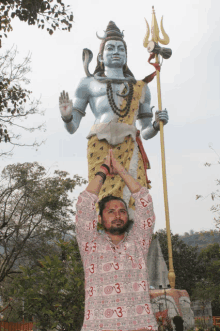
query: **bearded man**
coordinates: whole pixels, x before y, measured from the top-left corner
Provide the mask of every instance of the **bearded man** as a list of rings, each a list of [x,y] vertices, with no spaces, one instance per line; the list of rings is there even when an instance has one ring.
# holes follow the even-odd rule
[[[147,85],[147,79],[136,81],[132,73],[127,65],[127,46],[120,31],[114,22],[110,21],[106,30],[100,47],[100,51],[97,60],[97,66],[93,75],[89,74],[88,63],[91,59],[92,55],[91,51],[86,50],[84,54],[84,66],[87,76],[81,80],[76,90],[73,101],[69,100],[68,92],[62,92],[60,98],[60,109],[63,121],[68,132],[72,134],[78,129],[81,120],[85,113],[88,103],[95,117],[95,121],[88,136],[88,158],[89,182],[94,178],[95,174],[100,167],[103,158],[108,152],[111,147],[118,162],[143,186],[150,188],[148,179],[146,175],[146,169],[149,168],[149,163],[140,140],[139,133],[136,127],[136,120],[138,119],[141,126],[141,134],[144,139],[149,139],[153,137],[158,133],[160,119],[165,125],[168,121],[167,110],[156,112],[155,121],[152,123],[153,114],[150,105],[151,98],[149,89]],[[117,175],[112,177],[108,177],[99,195],[100,200],[103,196],[112,195],[123,198],[128,205],[130,214],[132,217],[135,205],[128,188],[123,180]]]
[[[141,187],[140,183],[134,179],[114,157],[111,149],[109,155],[91,181],[85,191],[80,194],[76,206],[77,210],[76,219],[76,235],[85,272],[85,312],[83,326],[81,331],[126,331],[137,330],[142,331],[158,329],[150,302],[147,266],[147,255],[155,223],[155,217],[153,209],[152,199],[146,187]],[[95,205],[98,200],[99,193],[105,181],[109,174],[116,174],[123,180],[130,191],[135,202],[134,226],[130,227],[127,204],[121,198],[112,196],[106,197],[99,201],[99,214],[97,218]],[[104,232],[97,232],[97,221],[103,224]]]

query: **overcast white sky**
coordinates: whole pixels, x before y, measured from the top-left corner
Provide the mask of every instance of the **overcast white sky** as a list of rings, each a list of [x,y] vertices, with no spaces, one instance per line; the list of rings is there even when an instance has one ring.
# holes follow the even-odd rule
[[[28,118],[27,125],[35,125],[45,119],[47,128],[46,133],[37,133],[38,138],[48,139],[38,151],[28,148],[17,148],[12,158],[1,160],[1,170],[6,164],[38,161],[45,166],[68,171],[71,175],[78,174],[87,179],[87,135],[94,120],[89,106],[77,132],[72,136],[65,131],[59,112],[58,103],[59,94],[63,90],[68,91],[71,98],[80,79],[85,75],[82,63],[82,49],[87,48],[92,50],[94,58],[89,71],[94,70],[100,43],[96,36],[96,31],[102,33],[106,28],[109,21],[113,20],[124,33],[128,48],[128,64],[137,79],[142,79],[154,70],[147,62],[149,54],[142,44],[146,29],[144,16],[151,25],[152,4],[154,5],[158,23],[164,15],[164,27],[170,38],[170,43],[167,47],[172,48],[173,54],[169,60],[164,60],[161,73],[162,95],[162,104],[169,112],[170,120],[165,129],[165,144],[171,232],[182,234],[191,229],[198,231],[214,229],[213,215],[210,211],[211,198],[195,201],[196,194],[206,195],[215,190],[215,179],[219,178],[219,165],[208,168],[203,166],[205,162],[217,162],[218,158],[209,147],[210,142],[218,154],[220,151],[219,137],[220,111],[219,83],[220,31],[220,23],[219,18],[220,4],[219,0],[188,0],[182,1],[170,0],[164,1],[120,0],[92,0],[64,0],[71,5],[74,16],[73,28],[71,32],[57,32],[50,37],[45,30],[42,31],[19,21],[13,22],[14,30],[8,34],[8,39],[4,40],[2,52],[16,44],[21,58],[30,51],[32,55],[32,72],[29,76],[32,82],[28,87],[36,98],[41,97],[42,108],[46,109],[44,118]],[[144,146],[150,160],[152,170],[148,173],[153,187],[151,191],[157,217],[155,231],[165,227],[165,218],[163,196],[159,135],[149,141],[144,141]],[[155,80],[149,84],[152,96],[152,104],[157,110],[157,89]],[[34,139],[33,134],[25,133],[26,141]],[[76,192],[77,196],[82,188]]]

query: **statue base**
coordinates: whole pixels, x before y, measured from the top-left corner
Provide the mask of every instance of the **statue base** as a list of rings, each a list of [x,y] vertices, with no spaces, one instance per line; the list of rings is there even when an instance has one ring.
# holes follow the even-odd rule
[[[154,289],[150,290],[150,297],[152,308],[157,320],[161,316],[164,320],[167,316],[170,318],[174,330],[176,329],[172,320],[174,316],[178,315],[182,317],[184,321],[184,329],[187,330],[194,328],[194,314],[191,308],[191,304],[189,295],[186,290],[181,290],[169,288],[167,289]]]

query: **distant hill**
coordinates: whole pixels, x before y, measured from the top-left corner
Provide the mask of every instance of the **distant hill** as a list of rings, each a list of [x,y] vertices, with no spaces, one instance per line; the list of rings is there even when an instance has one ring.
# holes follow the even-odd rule
[[[198,245],[198,248],[199,252],[210,244],[219,243],[220,245],[220,231],[216,230],[205,231],[201,232],[194,232],[192,229],[189,234],[187,232],[183,235],[178,237],[182,240],[188,245],[194,246]]]

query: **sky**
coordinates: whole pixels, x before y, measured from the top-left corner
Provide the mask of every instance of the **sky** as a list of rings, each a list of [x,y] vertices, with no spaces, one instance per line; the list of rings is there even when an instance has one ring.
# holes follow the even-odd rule
[[[146,31],[145,17],[150,25],[154,6],[158,23],[163,15],[164,28],[170,39],[170,43],[167,47],[171,48],[173,53],[170,59],[162,61],[161,78],[162,107],[169,111],[169,122],[164,128],[167,180],[171,232],[181,234],[190,230],[201,231],[216,229],[210,209],[212,202],[208,195],[216,189],[215,181],[219,176],[218,154],[220,154],[219,134],[220,116],[220,86],[219,82],[220,72],[219,58],[220,54],[220,23],[219,18],[220,2],[216,0],[189,0],[181,1],[171,0],[137,1],[123,0],[102,1],[94,0],[65,0],[64,3],[70,4],[74,17],[72,32],[57,31],[51,36],[44,30],[40,30],[35,26],[30,26],[18,20],[13,20],[13,30],[3,42],[1,53],[15,45],[19,51],[18,60],[23,58],[30,52],[32,56],[30,79],[31,83],[26,87],[33,91],[33,96],[41,99],[41,109],[45,109],[45,117],[29,117],[24,124],[30,126],[39,124],[44,120],[47,128],[46,132],[24,133],[21,141],[32,142],[36,136],[37,140],[46,139],[45,143],[37,150],[29,148],[16,148],[12,157],[1,160],[0,170],[8,164],[30,162],[36,161],[48,168],[68,171],[72,175],[77,174],[87,179],[88,174],[87,161],[87,136],[94,121],[94,117],[89,106],[77,132],[71,136],[65,129],[59,113],[59,96],[61,91],[68,91],[71,99],[81,78],[85,76],[82,60],[82,48],[89,48],[93,53],[93,60],[90,66],[90,72],[94,70],[101,40],[96,37],[96,31],[100,34],[105,30],[110,20],[114,21],[120,30],[124,30],[124,36],[128,49],[128,65],[136,79],[142,79],[155,70],[147,62],[149,54],[143,46],[143,41]],[[159,135],[143,143],[151,165],[148,176],[152,183],[151,194],[153,198],[156,220],[155,231],[166,228],[163,194],[160,140]],[[149,84],[154,110],[158,108],[156,78]],[[209,197],[202,200],[195,200],[197,194]],[[86,187],[81,187],[74,192],[76,197]],[[210,167],[205,167],[204,162],[215,163]]]

